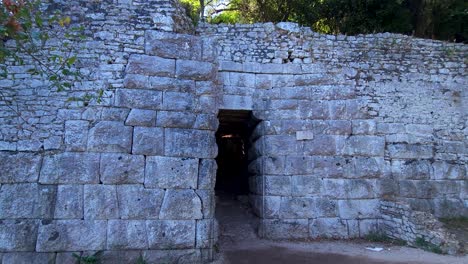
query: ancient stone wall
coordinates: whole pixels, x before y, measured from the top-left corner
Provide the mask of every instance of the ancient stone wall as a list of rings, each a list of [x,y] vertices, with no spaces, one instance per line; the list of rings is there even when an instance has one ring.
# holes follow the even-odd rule
[[[264,218],[264,235],[268,237],[339,237],[343,238],[360,236],[379,228],[379,199],[386,197],[398,198],[410,204],[415,209],[433,213],[437,216],[467,215],[466,176],[467,165],[466,144],[466,86],[466,46],[385,33],[373,35],[345,36],[322,35],[290,23],[275,24],[205,26],[199,30],[201,34],[214,37],[219,44],[220,76],[223,86],[223,101],[220,107],[253,109],[257,116],[264,121],[258,131],[263,149],[261,172],[257,183],[255,205]]]
[[[381,201],[382,227],[381,231],[389,237],[393,239],[398,239],[406,242],[410,245],[432,251],[437,253],[454,254],[464,253],[464,246],[461,241],[457,241],[456,236],[444,228],[443,224],[439,221],[431,214],[427,212],[417,211],[413,210],[410,206],[400,202],[388,201]]]
[[[443,216],[467,215],[466,88],[466,45],[416,39],[402,35],[382,34],[350,37],[321,35],[289,23],[199,27],[198,35],[180,34],[191,32],[191,25],[174,1],[73,1],[54,6],[72,15],[72,20],[86,26],[88,38],[82,44],[77,66],[85,77],[68,92],[54,92],[43,80],[27,73],[30,66],[10,66],[10,75],[0,83],[5,100],[0,103],[0,257],[5,262],[67,263],[71,261],[73,252],[86,255],[103,250],[102,261],[110,263],[135,261],[140,254],[153,261],[168,263],[195,263],[212,258],[215,223],[214,216],[214,186],[217,149],[215,137],[218,109],[251,110],[260,121],[252,135],[253,146],[250,150],[250,200],[256,213],[261,219],[260,234],[266,238],[299,239],[324,237],[355,238],[384,228],[380,202],[387,197],[403,200],[414,208]],[[92,101],[86,105],[66,99],[105,89],[102,103]]]

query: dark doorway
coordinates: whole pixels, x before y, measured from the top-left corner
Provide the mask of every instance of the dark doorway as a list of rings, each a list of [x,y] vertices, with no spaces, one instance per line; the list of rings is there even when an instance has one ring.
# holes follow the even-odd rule
[[[220,195],[245,196],[249,194],[249,179],[248,166],[249,162],[248,151],[251,146],[250,136],[258,121],[253,116],[251,111],[239,110],[220,110],[218,117],[220,122],[219,128],[216,134],[218,149],[218,156],[216,159],[218,166],[215,189],[217,197]]]

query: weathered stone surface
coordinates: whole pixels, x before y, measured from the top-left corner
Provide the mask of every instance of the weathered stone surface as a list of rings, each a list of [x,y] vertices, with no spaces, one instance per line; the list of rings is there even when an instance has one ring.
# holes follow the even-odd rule
[[[164,152],[164,131],[162,128],[154,127],[135,127],[134,131],[132,152],[133,154],[154,155],[162,155]]]
[[[391,144],[393,145],[388,145],[386,151],[388,156],[392,158],[409,159],[428,159],[433,158],[434,154],[434,148],[430,145],[407,144]]]
[[[0,219],[36,218],[44,217],[47,218],[51,218],[52,216],[56,193],[54,187],[40,185],[33,183],[25,183],[21,184],[8,184],[1,186],[0,193]]]
[[[171,156],[184,157],[207,158],[213,158],[217,155],[217,151],[214,132],[202,130],[178,129],[165,129],[165,138],[164,143],[165,151],[165,155]]]
[[[142,109],[157,110],[161,109],[162,105],[162,91],[143,90],[139,89],[138,90],[126,89],[117,89],[115,93],[115,105],[119,107],[134,108]]]
[[[141,185],[121,185],[117,187],[117,192],[120,215],[122,219],[158,219],[162,202],[163,202],[164,192],[163,190],[155,189],[146,189]]]
[[[84,185],[84,219],[112,219],[119,218],[119,209],[118,205],[117,196],[116,186],[106,185],[98,184],[100,185]]]
[[[96,251],[105,249],[106,234],[107,226],[106,221],[74,220],[58,220],[52,221],[48,220],[44,220],[39,227],[39,231],[36,248],[38,252],[72,251]]]
[[[245,110],[252,110],[253,108],[254,103],[253,102],[253,98],[250,96],[230,95],[223,95],[222,100],[222,104],[221,102],[220,108],[225,109],[233,109],[240,110],[238,109]]]
[[[217,220],[214,219],[204,219],[200,220],[197,220],[196,225],[196,248],[209,248],[213,245],[215,237],[215,225],[217,225],[213,222]]]
[[[292,176],[291,179],[291,184],[292,188],[291,192],[292,196],[312,196],[310,195],[318,196],[322,193],[323,189],[323,182],[319,177],[313,176]]]
[[[144,252],[144,258],[152,260],[156,262],[154,263],[186,264],[201,263],[201,255],[199,249],[180,249],[178,250],[149,250]]]
[[[176,249],[193,248],[195,245],[195,238],[196,226],[194,220],[180,220],[174,221],[159,220],[155,221],[147,221],[148,239],[150,249]]]
[[[138,263],[141,255],[142,257],[145,253],[140,250],[105,250],[107,251],[103,251],[99,258],[101,263],[104,264],[125,263]],[[149,261],[149,259],[142,258],[146,261]]]
[[[83,219],[83,185],[59,185],[57,192],[57,198],[55,208],[55,219]]]
[[[260,233],[261,237],[272,239],[302,239],[308,237],[308,219],[275,219],[273,220],[262,220],[259,233]]]
[[[107,232],[108,236],[107,241],[107,249],[115,250],[142,249],[148,249],[148,242],[146,225],[145,221],[139,220],[109,220],[108,223]]]
[[[291,195],[291,178],[286,176],[266,176],[264,177],[265,183],[265,194],[268,195],[274,195],[287,196]]]
[[[39,172],[42,160],[41,156],[37,154],[27,153],[21,153],[0,152],[0,183],[11,183],[32,182],[36,182],[39,176]]]
[[[338,206],[339,214],[340,218],[345,219],[353,219],[374,218],[378,218],[380,214],[379,208],[380,204],[378,199],[370,199],[366,200],[342,200],[338,201]]]
[[[55,261],[55,253],[40,253],[30,252],[27,252],[23,253],[8,253],[3,256],[3,259],[2,264],[27,264],[25,263],[32,264],[37,264],[54,263]]]
[[[275,219],[280,218],[281,210],[281,203],[282,197],[280,196],[254,196],[258,199],[256,199],[256,203],[253,203],[254,209],[258,210],[257,214],[261,216],[264,218],[271,219]]]
[[[49,156],[45,156],[41,170],[39,182],[45,184],[72,184],[95,183],[99,183],[99,154],[91,153],[74,153],[68,152]]]
[[[155,31],[147,31],[145,36],[146,40],[145,50],[147,54],[154,55],[166,58],[187,59],[193,59],[197,60],[201,59],[202,49],[202,43],[200,40],[200,38],[192,35],[182,34],[174,34],[169,32]]]
[[[136,109],[132,109],[129,114],[125,122],[125,125],[130,126],[149,126],[147,127],[155,126],[156,122],[156,118],[157,112],[153,110]]]
[[[102,183],[109,184],[121,184],[144,183],[144,167],[145,161],[144,156],[140,155],[132,155],[120,153],[101,153],[100,168],[100,179]]]
[[[196,189],[208,189],[210,190],[214,188],[216,178],[217,164],[215,160],[213,159],[201,159],[199,163],[198,180],[198,188]]]
[[[147,157],[145,171],[145,186],[151,188],[162,188],[160,189],[170,188],[174,189],[181,188],[194,189],[197,187],[198,169],[198,159],[165,157],[157,156],[150,157]]]
[[[137,54],[134,54],[130,56],[128,64],[126,70],[127,73],[136,74],[140,74],[150,76],[174,76],[175,72],[175,60],[171,59],[166,59],[154,56],[141,55]]]
[[[348,237],[348,229],[346,221],[339,218],[317,218],[319,219],[314,219],[310,221],[309,229],[310,237],[314,239],[319,238],[347,239]]]
[[[0,220],[0,252],[8,251],[34,251],[38,232],[38,228],[39,220]]]
[[[161,207],[160,219],[171,219],[175,220],[194,219],[199,219],[203,218],[201,199],[193,190],[167,190],[165,194],[163,203]]]
[[[376,180],[346,179],[324,179],[325,192],[331,197],[342,199],[351,198],[351,199],[366,198],[373,198],[378,196],[379,192],[378,185]]]
[[[281,218],[297,219],[306,218],[325,217],[329,217],[336,216],[337,210],[336,201],[330,200],[327,198],[313,198],[295,197],[291,198],[287,197],[282,197],[281,201],[281,205],[280,214]]]
[[[163,111],[159,111],[158,113],[157,124],[158,127],[162,127],[183,128],[191,128],[194,126],[196,119],[197,118],[195,114],[188,112]]]
[[[373,136],[353,136],[347,139],[346,145],[342,153],[346,155],[367,156],[383,156],[385,147],[385,141],[383,137]]]
[[[87,146],[89,122],[84,120],[70,120],[65,122],[65,133],[64,142],[66,146],[67,150],[74,151],[85,151]]]
[[[124,126],[123,122],[111,121],[101,121],[91,128],[89,132],[88,145],[88,151],[105,152],[119,152],[130,153],[131,146],[132,140],[132,128],[128,126]]]
[[[180,78],[198,80],[211,80],[215,73],[215,69],[214,64],[207,62],[196,61],[190,60],[177,60],[176,65],[176,75]]]

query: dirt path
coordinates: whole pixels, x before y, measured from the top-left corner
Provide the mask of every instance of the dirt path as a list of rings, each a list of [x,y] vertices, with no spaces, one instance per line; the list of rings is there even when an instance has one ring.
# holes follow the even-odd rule
[[[218,258],[213,264],[297,264],[326,264],[330,263],[357,264],[461,264],[468,263],[468,256],[459,257],[439,255],[413,248],[387,245],[359,240],[347,241],[324,241],[302,242],[272,241],[260,239],[256,236],[257,219],[253,216],[248,207],[237,201],[224,198],[217,201],[216,215],[220,225],[219,253]],[[384,251],[378,252],[368,251],[365,247],[383,247]]]

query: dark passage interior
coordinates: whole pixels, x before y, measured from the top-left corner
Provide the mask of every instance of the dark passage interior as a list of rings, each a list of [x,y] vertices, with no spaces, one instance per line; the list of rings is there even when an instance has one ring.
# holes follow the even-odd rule
[[[216,159],[218,166],[215,190],[217,196],[223,195],[227,195],[236,197],[240,195],[244,196],[249,194],[249,180],[248,165],[249,161],[248,154],[248,150],[250,147],[250,135],[258,122],[253,116],[251,111],[235,110],[220,110],[218,117],[220,122],[219,128],[216,134],[216,138],[218,147],[218,156]]]

